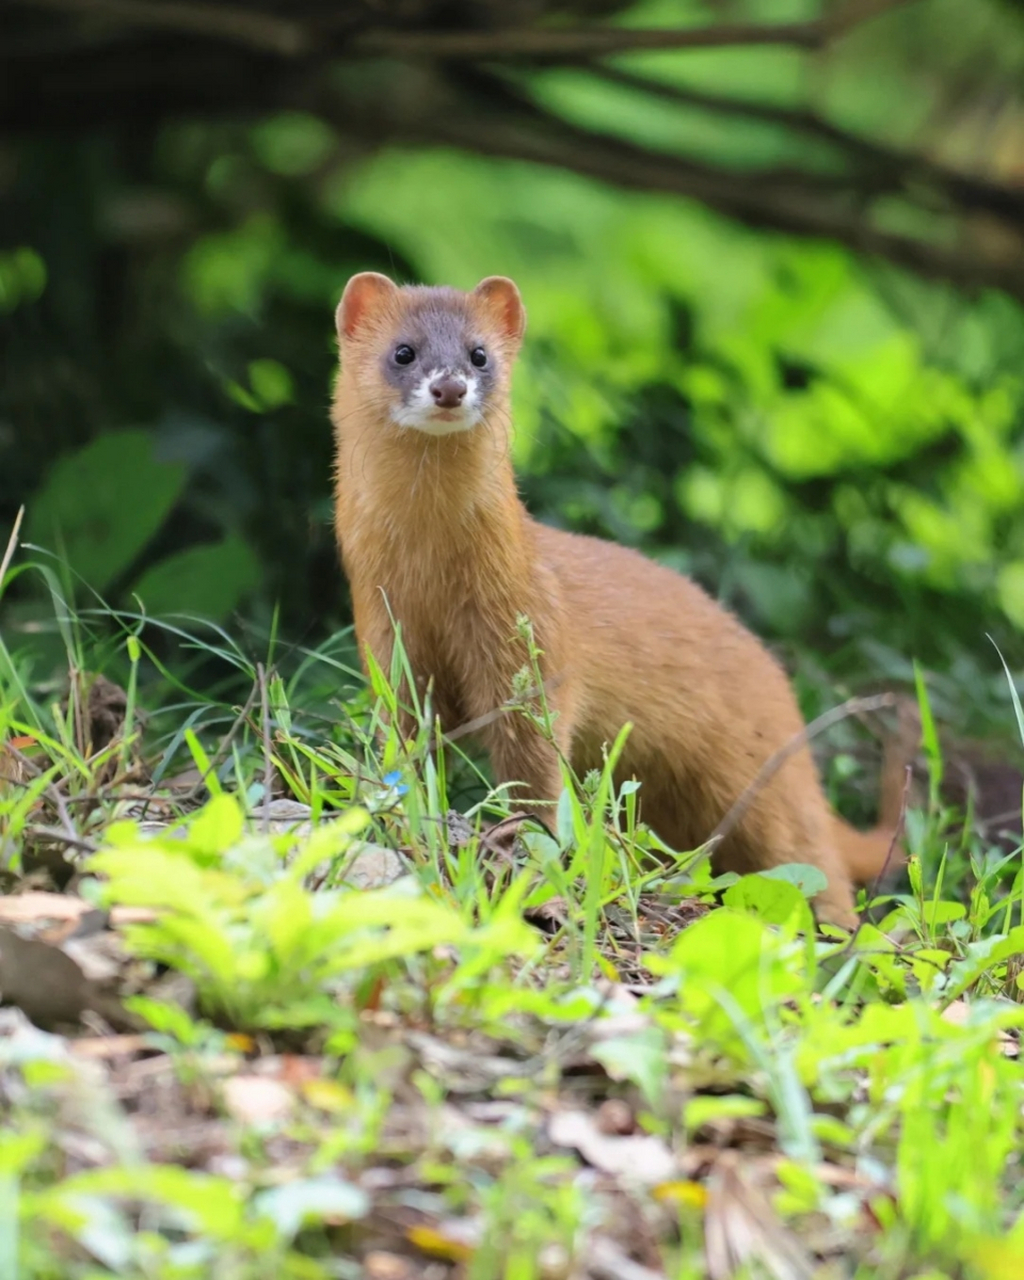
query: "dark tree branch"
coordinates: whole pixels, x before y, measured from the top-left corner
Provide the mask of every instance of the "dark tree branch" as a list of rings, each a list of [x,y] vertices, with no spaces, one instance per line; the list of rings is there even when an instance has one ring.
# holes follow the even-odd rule
[[[320,0],[202,3],[197,0],[7,0],[5,14],[15,14],[0,51],[0,131],[10,133],[146,125],[181,116],[260,116],[283,109],[309,110],[334,120],[349,138],[375,146],[395,141],[459,146],[471,151],[559,167],[623,187],[685,196],[753,226],[833,240],[920,272],[970,287],[995,286],[1024,298],[1024,188],[950,169],[919,152],[907,152],[855,134],[815,113],[736,99],[665,83],[595,61],[620,52],[780,44],[812,52],[868,20],[914,0],[851,0],[806,23],[726,25],[653,31],[607,26],[504,26],[503,0],[478,0],[480,28],[449,30],[451,19],[438,0],[421,0],[421,31],[379,24],[406,11],[404,0],[366,0],[329,9]],[[783,167],[742,170],[687,157],[682,127],[679,151],[660,151],[571,123],[537,106],[510,65],[573,65],[618,86],[682,106],[773,125],[795,140],[811,139],[830,149],[837,162],[820,166],[812,155]],[[898,201],[913,214],[927,214],[940,239],[888,231],[875,213],[882,198]],[[352,64],[383,56],[408,60],[376,64],[370,77]],[[557,19],[559,0],[546,0],[543,11]]]
[[[673,104],[775,125],[818,139],[874,163],[906,162],[905,156],[833,124],[813,112],[729,97],[649,78],[612,65],[592,62],[585,64],[589,72],[605,82],[658,98]]]
[[[818,19],[786,23],[736,23],[679,29],[665,28],[592,27],[569,29],[545,27],[480,31],[432,32],[369,31],[353,39],[351,47],[362,53],[409,57],[480,60],[516,58],[567,60],[598,57],[632,51],[656,51],[778,45],[815,50],[880,14],[910,3],[915,0],[859,0]]]
[[[164,30],[229,41],[279,56],[294,57],[310,51],[309,32],[299,23],[263,11],[176,0],[17,0],[23,5],[61,11],[82,17],[133,28]]]
[[[502,29],[490,31],[421,32],[370,31],[353,39],[350,48],[358,53],[449,60],[481,60],[519,58],[564,60],[602,56],[631,51],[659,51],[763,45],[779,45],[810,49],[819,48],[831,35],[827,24],[817,21],[779,24],[732,24],[684,29],[661,28],[649,29],[600,27],[573,29],[545,28]]]
[[[961,199],[995,213],[1024,218],[1024,188],[1012,188],[943,166],[921,154],[897,149],[861,136],[834,124],[813,112],[729,98],[655,80],[604,64],[588,64],[590,72],[602,80],[677,104],[780,126],[831,145],[846,163],[859,163],[864,170],[859,180],[902,189],[921,181],[931,183],[952,201]]]
[[[670,28],[586,27],[580,28],[534,27],[444,31],[405,31],[392,28],[355,31],[352,14],[324,22],[312,17],[309,25],[260,10],[182,0],[15,0],[19,5],[49,9],[135,28],[164,30],[234,42],[283,57],[296,57],[312,52],[314,44],[322,55],[353,51],[361,56],[379,55],[440,59],[539,58],[561,60],[640,50],[660,51],[774,45],[816,49],[880,13],[914,0],[861,0],[815,20],[785,23],[735,23],[679,29]],[[341,28],[341,39],[331,36]]]
[[[748,173],[721,169],[689,159],[656,152],[607,134],[574,126],[520,98],[517,112],[506,108],[494,116],[480,110],[450,111],[441,106],[418,115],[391,115],[390,124],[401,140],[422,144],[442,142],[476,152],[561,168],[629,189],[655,191],[695,199],[750,226],[792,234],[834,239],[858,252],[880,257],[929,277],[949,280],[960,286],[1001,288],[1024,300],[1024,258],[993,261],[973,248],[919,240],[874,226],[855,182],[839,189],[817,186],[802,174],[779,171]],[[383,110],[368,128],[388,128]]]

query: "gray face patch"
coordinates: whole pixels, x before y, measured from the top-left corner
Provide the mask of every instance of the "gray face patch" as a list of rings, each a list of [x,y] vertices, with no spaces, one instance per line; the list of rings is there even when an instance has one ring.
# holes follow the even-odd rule
[[[489,404],[497,374],[498,353],[489,346],[475,326],[465,297],[454,290],[426,289],[409,291],[414,295],[401,329],[393,334],[391,344],[381,356],[381,368],[386,381],[401,397],[392,409],[392,416],[397,425],[439,435],[469,430],[481,420]],[[482,367],[472,361],[472,353],[482,348],[486,360]],[[460,385],[466,389],[458,400]]]

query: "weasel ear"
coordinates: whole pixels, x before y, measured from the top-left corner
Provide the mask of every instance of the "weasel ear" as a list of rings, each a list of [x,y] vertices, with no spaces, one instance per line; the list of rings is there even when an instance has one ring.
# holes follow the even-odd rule
[[[388,298],[397,293],[397,287],[387,276],[373,272],[365,272],[353,276],[347,284],[336,312],[336,322],[339,338],[352,338],[370,314],[374,311]]]
[[[498,275],[483,279],[473,291],[473,296],[481,300],[491,317],[498,325],[504,337],[517,342],[522,338],[526,325],[526,314],[518,288],[512,280]]]

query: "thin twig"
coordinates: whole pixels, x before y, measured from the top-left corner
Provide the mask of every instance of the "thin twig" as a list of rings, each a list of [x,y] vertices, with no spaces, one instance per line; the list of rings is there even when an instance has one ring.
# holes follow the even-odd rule
[[[25,828],[25,832],[30,835],[57,843],[61,843],[88,853],[95,853],[99,846],[93,842],[69,832],[51,827],[40,825],[30,825]]]
[[[905,768],[905,776],[899,814],[893,830],[886,856],[866,898],[865,906],[859,914],[857,925],[839,954],[840,958],[851,952],[858,936],[867,919],[872,900],[885,880],[895,851],[903,836],[905,827],[905,820],[913,774],[913,767],[909,763]]]
[[[268,835],[270,831],[270,803],[272,791],[273,771],[269,703],[267,683],[267,676],[262,663],[257,663],[257,672],[262,710],[261,731],[264,766],[264,792],[261,813],[263,834]]]
[[[111,783],[105,783],[93,793],[65,798],[68,807],[87,805],[96,807],[111,799],[117,802],[143,804],[147,806],[156,805],[163,805],[172,810],[178,810],[183,802],[179,799],[172,799],[168,796],[163,796],[156,792],[128,791],[122,790],[116,780]]]
[[[358,53],[451,59],[485,59],[519,57],[564,59],[604,56],[623,52],[647,50],[660,51],[755,46],[786,46],[814,50],[886,10],[910,2],[906,0],[882,0],[848,9],[848,13],[801,22],[777,23],[735,23],[685,28],[582,27],[569,29],[550,27],[445,32],[380,30],[366,32],[353,38],[350,47]]]
[[[790,758],[806,747],[811,740],[835,724],[858,713],[891,707],[896,702],[892,694],[888,693],[870,697],[852,698],[818,717],[769,758],[714,830],[703,847],[708,851],[728,835],[744,817],[756,797]]]
[[[465,722],[443,735],[442,739],[443,745],[448,745],[465,736],[475,733],[503,716],[523,709],[528,703],[542,692],[551,693],[559,687],[564,679],[564,675],[560,673],[545,680],[540,688],[532,687],[521,698],[509,701],[491,711]]]
[[[827,37],[824,23],[817,21],[775,24],[730,24],[682,29],[660,28],[653,29],[598,27],[563,29],[541,27],[482,31],[406,32],[391,30],[369,31],[353,39],[350,47],[362,54],[387,54],[396,56],[459,59],[523,57],[560,59],[604,55],[637,50],[671,50],[760,45],[778,45],[815,48]]]
[[[885,881],[897,846],[901,841],[905,826],[905,821],[913,775],[913,766],[908,764],[905,768],[905,776],[899,813],[895,824],[887,853],[882,865],[871,887],[871,891],[868,897],[869,901],[877,893],[879,888]]]
[[[3,582],[18,545],[18,538],[25,511],[24,504],[19,509],[2,559],[0,559],[0,592],[2,592]]]

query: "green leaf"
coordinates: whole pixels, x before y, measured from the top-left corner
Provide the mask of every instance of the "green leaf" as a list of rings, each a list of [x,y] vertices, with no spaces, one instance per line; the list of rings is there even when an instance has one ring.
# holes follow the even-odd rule
[[[795,922],[797,928],[808,929],[813,928],[813,917],[805,896],[793,881],[770,877],[766,874],[754,873],[742,877],[726,891],[722,898],[725,905],[734,909],[750,911],[769,923],[780,925]]]
[[[183,491],[188,473],[183,465],[156,460],[151,434],[141,429],[107,433],[77,452],[62,456],[50,471],[42,489],[28,506],[30,539],[51,548],[65,549],[70,566],[93,588],[103,590],[134,561],[160,527]]]
[[[682,932],[668,956],[651,955],[645,958],[648,969],[657,974],[674,975],[678,978],[680,1006],[706,1036],[720,1036],[723,1043],[735,1047],[737,1032],[732,1015],[724,1009],[720,993],[727,993],[731,1004],[754,1023],[761,1025],[776,1003],[810,987],[801,944],[785,938],[754,916],[724,907],[703,917]],[[764,884],[790,892],[790,903],[800,902],[808,910],[802,898],[793,887],[766,880]]]
[[[178,1213],[191,1227],[221,1239],[230,1239],[237,1235],[242,1223],[242,1201],[240,1191],[226,1179],[199,1173],[170,1165],[145,1165],[132,1167],[90,1170],[65,1179],[53,1192],[54,1197],[106,1194],[161,1205]]]
[[[261,161],[272,172],[289,177],[298,177],[312,172],[329,156],[336,146],[335,133],[317,117],[298,112],[283,112],[254,127],[251,135],[254,150]]]
[[[41,1156],[46,1147],[45,1132],[38,1130],[30,1129],[22,1133],[10,1132],[0,1133],[0,1175],[8,1177],[12,1174],[20,1172]]]
[[[923,920],[929,930],[934,931],[940,926],[962,919],[966,916],[966,909],[963,903],[941,899],[937,901],[929,900],[924,903],[922,914]]]
[[[379,890],[349,891],[329,897],[323,893],[317,895],[317,904],[324,913],[307,932],[305,945],[314,954],[322,954],[325,971],[338,973],[429,950],[442,945],[462,945],[470,932],[459,915],[441,903],[412,895],[405,886]]]
[[[936,728],[923,672],[919,664],[914,661],[914,676],[921,720],[921,735],[924,748],[929,764],[931,802],[933,806],[937,805],[943,774],[943,763],[941,747]]]
[[[207,234],[196,241],[186,255],[181,268],[182,286],[198,311],[210,315],[233,311],[253,314],[258,311],[269,276],[284,247],[284,236],[280,224],[268,213],[260,213],[228,231]]]
[[[1008,682],[1017,725],[1022,742],[1024,742],[1024,709],[1013,677],[1002,653],[993,640],[994,648],[995,646]]]
[[[369,1209],[369,1197],[362,1189],[338,1178],[326,1176],[290,1182],[261,1193],[254,1199],[257,1212],[271,1220],[282,1237],[290,1241],[306,1223],[313,1221],[350,1221],[364,1217]]]
[[[994,967],[1013,957],[1024,954],[1024,925],[1018,925],[1006,935],[994,935],[968,944],[966,956],[952,964],[949,969],[948,985],[943,992],[944,999],[951,1000],[962,994]]]
[[[222,793],[213,797],[199,812],[192,821],[189,828],[187,842],[189,849],[205,857],[222,854],[241,838],[244,828],[244,818],[237,800],[231,795]]]
[[[238,607],[244,597],[258,585],[260,578],[259,562],[247,543],[238,534],[231,534],[221,542],[191,547],[163,560],[144,573],[133,589],[147,612],[156,615],[187,613],[218,622]]]
[[[124,1274],[130,1264],[133,1252],[133,1231],[126,1215],[104,1198],[83,1194],[73,1198],[71,1206],[78,1220],[73,1233],[85,1249],[115,1274]]]
[[[12,251],[0,253],[0,312],[11,312],[24,303],[34,301],[41,296],[47,281],[47,271],[45,263],[38,253],[25,245]]]
[[[141,1017],[156,1031],[174,1038],[184,1045],[192,1044],[196,1037],[196,1025],[185,1009],[175,1004],[142,996],[134,996],[125,1002],[126,1008]]]
[[[763,1116],[768,1108],[762,1100],[744,1095],[698,1095],[685,1104],[683,1116],[686,1129],[691,1133],[709,1121],[723,1119],[756,1117]]]
[[[997,591],[999,602],[1004,612],[1015,626],[1024,630],[1024,560],[1016,559],[1006,564],[999,570],[997,580]]]
[[[640,1089],[646,1101],[653,1107],[657,1107],[663,1093],[668,1067],[665,1037],[660,1028],[652,1025],[630,1035],[599,1040],[592,1046],[591,1055],[603,1065],[613,1080],[629,1080]]]
[[[294,388],[291,376],[287,368],[278,361],[266,358],[250,362],[248,368],[250,384],[254,393],[264,409],[272,409],[292,402],[294,398]]]
[[[827,887],[827,878],[820,868],[811,864],[791,863],[770,868],[759,873],[762,877],[781,881],[795,886],[805,898],[812,898]]]

